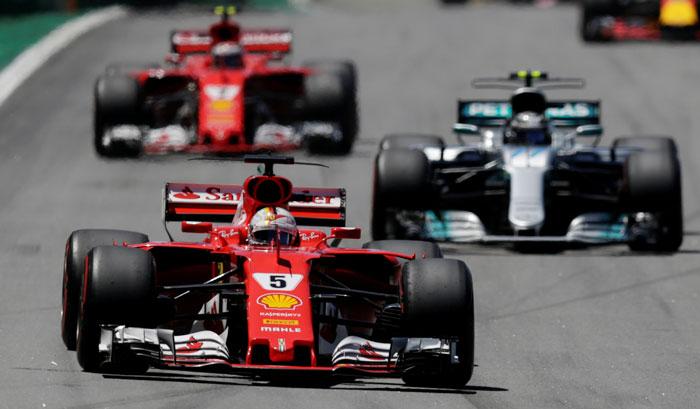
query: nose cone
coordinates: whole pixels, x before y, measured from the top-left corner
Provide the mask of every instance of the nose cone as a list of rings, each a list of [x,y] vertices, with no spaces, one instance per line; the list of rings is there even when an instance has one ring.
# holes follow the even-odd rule
[[[516,232],[520,230],[538,230],[544,222],[545,215],[541,201],[518,200],[511,203],[509,211],[509,221],[511,225]]]
[[[516,232],[525,230],[537,232],[545,222],[544,197],[544,178],[550,167],[552,153],[550,148],[534,147],[507,147],[504,152],[505,167],[510,175],[510,200],[508,218],[512,227]]]
[[[543,169],[533,168],[520,168],[511,173],[511,197],[508,216],[511,225],[515,231],[522,230],[538,230],[544,222],[545,218],[543,194]]]

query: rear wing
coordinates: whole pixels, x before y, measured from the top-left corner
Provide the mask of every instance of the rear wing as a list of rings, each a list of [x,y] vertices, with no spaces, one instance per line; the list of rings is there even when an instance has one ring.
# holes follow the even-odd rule
[[[568,100],[566,101],[548,101],[545,115],[553,125],[561,127],[576,127],[582,125],[595,125],[600,124],[600,101],[582,100]],[[512,108],[510,102],[505,100],[459,100],[458,105],[458,123],[489,127],[503,126],[512,115]]]
[[[273,53],[286,54],[291,52],[292,36],[292,32],[287,29],[258,29],[256,30],[245,30],[241,32],[240,40],[240,44],[245,52],[252,53]],[[208,31],[194,30],[178,30],[171,33],[171,52],[182,54],[199,53],[208,53],[212,45],[212,39]]]
[[[166,183],[164,191],[165,200],[164,221],[232,222],[242,200],[242,185],[174,183]],[[299,225],[309,226],[344,227],[346,219],[346,194],[345,189],[335,188],[316,188],[294,187],[292,191],[292,197],[289,203],[289,209]]]

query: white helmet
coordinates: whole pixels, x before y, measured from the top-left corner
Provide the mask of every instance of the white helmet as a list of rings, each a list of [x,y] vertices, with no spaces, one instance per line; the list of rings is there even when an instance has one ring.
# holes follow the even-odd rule
[[[504,142],[512,144],[533,145],[547,145],[551,144],[551,136],[548,124],[544,116],[534,112],[525,111],[517,114],[509,123],[504,133]]]
[[[213,61],[215,66],[221,68],[241,68],[244,64],[243,62],[242,49],[239,45],[233,42],[222,42],[213,46],[212,51]]]
[[[290,212],[285,209],[278,207],[264,207],[256,212],[252,218],[249,227],[249,242],[252,244],[270,244],[274,241],[281,245],[286,246],[292,245],[295,241],[298,235],[298,231],[295,219]]]

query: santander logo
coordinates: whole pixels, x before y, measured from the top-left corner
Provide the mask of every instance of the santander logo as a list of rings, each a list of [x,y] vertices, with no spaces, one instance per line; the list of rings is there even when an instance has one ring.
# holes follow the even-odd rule
[[[189,187],[185,187],[182,191],[182,192],[174,194],[174,197],[179,199],[192,200],[200,198],[200,195],[197,194],[192,191]]]
[[[203,346],[203,342],[199,341],[195,338],[192,335],[185,346],[180,348],[177,348],[176,352],[179,354],[189,354],[198,352],[202,347]]]

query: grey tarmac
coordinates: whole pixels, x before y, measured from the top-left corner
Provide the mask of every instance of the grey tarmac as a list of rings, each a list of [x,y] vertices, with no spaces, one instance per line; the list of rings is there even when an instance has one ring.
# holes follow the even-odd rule
[[[91,140],[92,82],[110,61],[158,61],[167,50],[168,34],[172,28],[203,27],[213,20],[209,15],[178,10],[164,13],[135,13],[94,30],[51,59],[0,108],[0,400],[0,408],[263,408],[267,409],[360,408],[692,408],[700,401],[700,194],[697,187],[700,128],[699,55],[696,44],[649,44],[583,45],[577,37],[578,10],[570,4],[544,9],[481,2],[463,7],[440,8],[437,2],[412,0],[379,2],[334,0],[309,4],[302,12],[240,15],[241,23],[252,26],[292,26],[295,37],[293,62],[317,58],[348,58],[357,62],[360,82],[361,134],[352,155],[343,158],[299,157],[327,162],[332,169],[298,167],[279,170],[298,184],[347,187],[349,224],[364,227],[364,240],[369,240],[371,166],[379,137],[390,131],[419,131],[449,135],[458,97],[498,97],[504,94],[476,92],[468,87],[474,76],[501,75],[518,68],[545,69],[554,75],[587,77],[589,87],[581,93],[563,92],[555,95],[602,98],[607,144],[618,134],[671,134],[677,138],[682,158],[687,236],[679,254],[656,256],[635,254],[620,246],[567,251],[556,255],[521,255],[499,247],[445,246],[446,254],[466,260],[474,273],[477,310],[475,377],[464,390],[429,390],[405,388],[396,380],[358,381],[330,388],[274,385],[230,375],[153,371],[142,377],[103,376],[81,372],[73,353],[65,351],[59,334],[62,261],[65,239],[74,228],[111,227],[143,231],[156,240],[166,240],[160,220],[162,186],[165,181],[236,183],[255,169],[241,164],[190,162],[182,157],[119,161],[100,160],[94,154]]]

